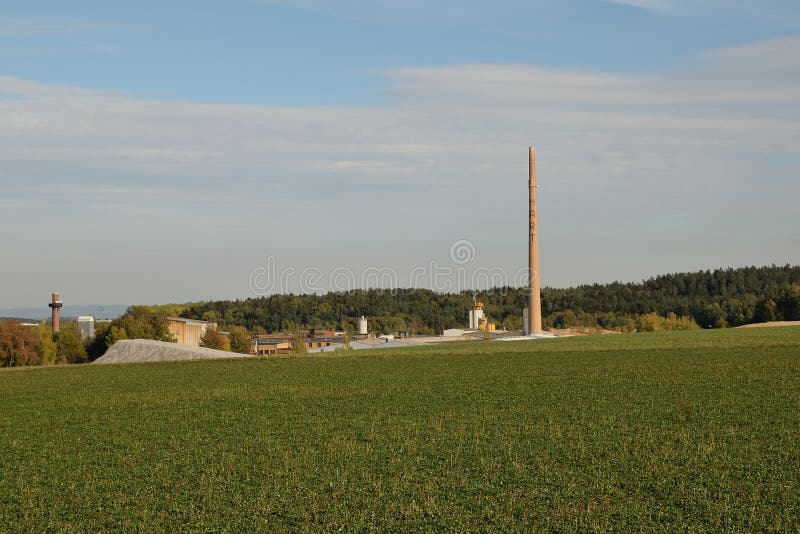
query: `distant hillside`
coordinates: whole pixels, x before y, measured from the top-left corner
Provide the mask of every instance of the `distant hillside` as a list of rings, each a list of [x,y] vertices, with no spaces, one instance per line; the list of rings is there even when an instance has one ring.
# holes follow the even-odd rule
[[[98,318],[105,319],[113,319],[124,314],[128,306],[126,305],[75,305],[65,304],[61,312],[61,317],[77,317],[83,315],[92,315]],[[46,304],[40,307],[14,308],[0,311],[0,316],[13,317],[23,317],[36,320],[51,318],[51,311]]]
[[[13,316],[15,317],[9,316],[0,316],[0,322],[7,321],[15,321],[19,323],[28,323],[37,322],[37,319],[19,317]]]
[[[565,327],[584,326],[623,330],[642,329],[641,318],[651,313],[664,317],[674,314],[705,328],[733,326],[756,322],[800,319],[800,266],[752,267],[662,275],[637,283],[618,283],[585,285],[565,289],[543,288],[542,303],[545,326]],[[184,317],[217,321],[223,328],[237,325],[274,332],[290,332],[303,328],[354,328],[356,316],[365,315],[370,319],[370,328],[375,331],[392,332],[404,330],[414,333],[435,333],[445,329],[465,326],[473,299],[473,292],[443,294],[421,289],[410,290],[358,290],[320,295],[281,295],[233,301],[213,301],[188,305],[180,314]],[[508,329],[521,329],[521,313],[525,303],[525,290],[518,288],[496,288],[474,293],[483,302],[489,319]]]

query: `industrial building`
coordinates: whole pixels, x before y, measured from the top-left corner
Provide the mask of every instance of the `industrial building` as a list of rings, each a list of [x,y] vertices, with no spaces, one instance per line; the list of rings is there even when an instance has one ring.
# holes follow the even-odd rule
[[[252,353],[260,355],[271,355],[288,354],[293,352],[296,341],[293,335],[274,334],[272,335],[264,335],[254,336]],[[314,351],[331,347],[341,346],[345,337],[329,330],[315,331],[314,329],[301,332],[306,349],[310,351]]]
[[[290,341],[275,341],[273,342],[259,343],[254,345],[253,349],[253,353],[257,355],[271,355],[290,354],[293,349],[293,343]]]
[[[252,353],[258,355],[272,355],[289,354],[292,352],[294,344],[294,336],[277,334],[270,335],[255,335],[253,338],[253,344]]]
[[[175,342],[179,344],[199,347],[203,336],[208,328],[217,328],[217,323],[177,317],[168,317],[168,327],[169,331],[175,339]]]
[[[412,345],[404,341],[395,340],[395,339],[371,337],[371,338],[356,339],[349,341],[349,349],[354,350],[393,348],[407,347]],[[309,348],[310,353],[334,352],[344,347],[343,339],[339,338],[338,340],[330,344],[324,343],[320,346],[313,348]]]
[[[473,308],[469,313],[469,329],[472,330],[495,331],[496,326],[494,323],[490,323],[485,315],[482,302],[476,301]]]
[[[481,302],[475,302],[473,309],[469,313],[469,329],[474,330],[478,329],[484,316],[483,305]]]
[[[308,350],[312,350],[331,346],[343,343],[343,337],[339,336],[332,336],[330,337],[320,337],[308,338],[304,340],[305,343]]]
[[[79,316],[77,319],[77,325],[79,330],[81,334],[82,340],[86,340],[95,337],[95,320],[94,316]]]

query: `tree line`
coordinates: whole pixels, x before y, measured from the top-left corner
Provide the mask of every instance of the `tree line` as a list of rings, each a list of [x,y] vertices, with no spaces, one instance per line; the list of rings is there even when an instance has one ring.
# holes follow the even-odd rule
[[[382,333],[440,334],[444,329],[465,327],[474,300],[482,301],[488,319],[504,330],[522,329],[522,310],[526,303],[525,288],[503,287],[474,292],[438,293],[423,289],[383,290],[378,289],[328,293],[323,295],[286,294],[240,300],[227,300],[153,306],[131,306],[123,316],[108,323],[96,323],[96,337],[82,342],[76,323],[65,323],[54,337],[49,324],[42,322],[36,327],[25,327],[14,321],[0,322],[0,366],[47,365],[93,361],[120,339],[147,339],[174,341],[168,327],[167,316],[175,316],[217,322],[219,329],[208,329],[202,340],[202,346],[244,353],[250,352],[253,334],[292,333],[309,329],[327,329],[355,332],[357,318],[362,315],[368,318],[371,331]],[[759,322],[800,320],[800,266],[774,266],[734,268],[662,275],[641,282],[582,285],[570,288],[542,288],[543,325],[547,328],[587,327],[623,331],[640,331],[730,327]]]
[[[718,328],[778,320],[800,320],[800,266],[774,266],[734,268],[662,275],[641,282],[582,285],[570,288],[542,288],[543,323],[545,327],[566,328],[580,326],[622,331],[689,327]],[[180,311],[182,317],[218,322],[224,329],[235,325],[257,332],[292,332],[307,328],[354,330],[358,316],[367,315],[371,330],[384,333],[404,331],[414,334],[435,334],[449,328],[465,327],[474,299],[480,300],[490,321],[507,330],[522,329],[521,311],[526,304],[525,288],[504,287],[474,292],[438,293],[424,289],[390,290],[377,289],[327,293],[322,295],[286,294],[240,300],[211,301],[184,305]],[[660,325],[653,321],[653,314],[663,319]]]
[[[36,327],[24,326],[15,320],[0,321],[0,367],[7,367],[41,365],[51,365],[73,363],[84,363],[88,361],[88,355],[76,322],[63,324],[59,333],[54,334],[51,325],[45,322],[40,322]]]

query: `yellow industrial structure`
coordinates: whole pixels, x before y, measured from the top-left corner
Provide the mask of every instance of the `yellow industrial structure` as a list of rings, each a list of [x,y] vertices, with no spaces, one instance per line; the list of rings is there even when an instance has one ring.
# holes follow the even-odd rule
[[[491,332],[495,331],[496,327],[494,323],[489,323],[487,318],[485,316],[483,303],[475,300],[473,309],[469,312],[469,327],[473,330],[482,330]]]
[[[217,323],[176,317],[168,317],[168,327],[169,331],[175,339],[176,343],[184,345],[199,347],[203,336],[208,328],[217,328]]]

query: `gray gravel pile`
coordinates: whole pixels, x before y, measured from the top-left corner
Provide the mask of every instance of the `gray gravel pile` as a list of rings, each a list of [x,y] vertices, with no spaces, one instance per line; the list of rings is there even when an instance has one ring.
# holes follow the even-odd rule
[[[157,362],[191,360],[217,359],[228,358],[247,358],[247,355],[200,347],[196,347],[165,342],[141,339],[122,340],[115,343],[104,355],[92,363],[99,364],[125,363],[140,362]]]

